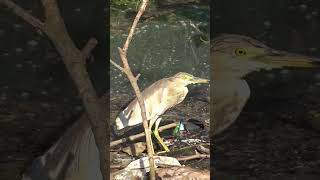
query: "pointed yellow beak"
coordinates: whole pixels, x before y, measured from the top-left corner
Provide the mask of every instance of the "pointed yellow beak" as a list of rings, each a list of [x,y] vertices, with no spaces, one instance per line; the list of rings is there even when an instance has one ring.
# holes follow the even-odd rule
[[[320,59],[318,58],[305,56],[303,55],[295,54],[282,51],[278,51],[274,50],[270,49],[272,50],[268,50],[266,54],[259,57],[255,58],[255,61],[263,62],[264,63],[275,66],[286,67],[302,67],[307,68],[316,67],[320,67]]]
[[[211,82],[207,79],[197,77],[193,77],[192,81],[191,79],[192,83],[196,84],[203,83],[207,83]]]

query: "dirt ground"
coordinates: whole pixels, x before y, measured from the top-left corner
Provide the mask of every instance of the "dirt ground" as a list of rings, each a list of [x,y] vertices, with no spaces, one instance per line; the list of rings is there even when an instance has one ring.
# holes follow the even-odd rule
[[[163,119],[161,125],[168,124],[172,122],[179,122],[180,120],[184,121],[187,132],[178,137],[174,137],[172,134],[174,129],[169,129],[161,133],[160,134],[164,141],[171,141],[173,145],[169,146],[171,152],[165,155],[172,157],[179,157],[194,154],[194,149],[189,149],[183,152],[175,153],[183,148],[192,146],[196,146],[198,144],[210,143],[209,134],[209,107],[208,90],[203,88],[199,88],[201,89],[196,89],[192,92],[189,95],[182,103],[173,108],[169,110],[163,115]],[[124,108],[121,107],[125,105],[131,100],[128,101],[128,95],[123,94],[121,95],[111,95],[111,120],[115,118],[119,111]],[[181,162],[182,164],[190,166],[194,168],[210,170],[210,159],[196,159],[196,160]],[[140,125],[135,128],[128,128],[132,130],[125,130],[119,133],[126,134],[119,137],[127,137],[144,131]],[[129,142],[112,148],[114,151],[119,152],[124,159],[130,159],[130,156],[124,154],[118,151],[127,146],[133,143]],[[197,139],[202,141],[202,142],[190,144],[183,141],[189,139]],[[162,150],[158,144],[155,152]],[[136,141],[136,142],[145,141],[143,137],[142,139]],[[112,165],[118,165],[120,164],[112,163]],[[137,159],[142,156],[133,158]],[[158,142],[155,139],[154,142]]]

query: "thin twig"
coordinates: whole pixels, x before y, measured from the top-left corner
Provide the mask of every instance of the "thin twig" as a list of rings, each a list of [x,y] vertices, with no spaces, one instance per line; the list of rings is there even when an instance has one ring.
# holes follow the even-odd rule
[[[136,79],[137,82],[138,80],[141,75],[140,73],[135,77]]]
[[[126,167],[122,165],[110,165],[110,169],[122,169]]]
[[[110,60],[111,64],[113,65],[122,72],[124,73],[124,68],[123,68],[116,63],[111,59]]]
[[[145,133],[143,132],[135,135],[133,135],[128,137],[113,141],[110,143],[110,147],[113,147],[126,142],[129,141],[133,141],[140,138],[145,136]],[[169,124],[159,127],[158,131],[161,132],[168,129],[173,128],[177,126],[177,123],[172,123],[170,124]]]
[[[201,153],[210,154],[210,149],[205,147],[202,145],[198,145],[196,149]]]
[[[126,41],[122,49],[123,49],[124,52],[127,53],[128,48],[131,41],[133,37],[134,32],[136,28],[137,24],[139,21],[146,8],[148,0],[143,0],[143,1],[139,10],[134,20],[129,33]]]
[[[90,57],[92,51],[96,46],[98,43],[98,41],[94,38],[90,38],[88,42],[86,44],[81,51],[83,55],[84,55],[86,59]]]
[[[199,159],[210,158],[210,155],[208,154],[195,154],[193,155],[180,157],[176,158],[178,161],[186,161],[190,160]]]

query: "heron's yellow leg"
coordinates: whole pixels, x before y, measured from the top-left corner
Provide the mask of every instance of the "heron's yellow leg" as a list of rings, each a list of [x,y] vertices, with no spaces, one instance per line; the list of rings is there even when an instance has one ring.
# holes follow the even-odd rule
[[[151,134],[152,130],[152,127],[154,123],[153,119],[152,121],[151,119],[149,122],[149,132],[151,144],[151,149],[153,154],[155,154],[153,144],[151,135],[152,133]]]
[[[159,134],[158,129],[161,119],[162,118],[158,118],[155,123],[155,125],[154,134],[157,139],[161,145],[164,149],[164,151],[158,153],[168,152],[170,151],[169,149],[165,144]]]

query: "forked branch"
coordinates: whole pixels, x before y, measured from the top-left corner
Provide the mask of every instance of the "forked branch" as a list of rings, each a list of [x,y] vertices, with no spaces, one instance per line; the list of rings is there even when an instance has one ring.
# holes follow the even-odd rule
[[[129,46],[134,34],[137,25],[140,19],[146,8],[148,1],[149,0],[143,0],[139,10],[134,20],[125,43],[124,42],[123,48],[118,47],[118,49],[123,66],[124,67],[122,67],[111,60],[110,61],[114,66],[124,73],[125,73],[131,84],[133,88],[137,98],[141,111],[141,116],[143,121],[143,125],[145,132],[147,147],[149,157],[150,171],[150,179],[154,180],[155,178],[154,160],[153,155],[151,137],[151,133],[149,130],[148,123],[146,115],[146,111],[144,101],[141,92],[137,83],[137,81],[140,75],[134,76],[131,70],[128,62],[127,53]]]

